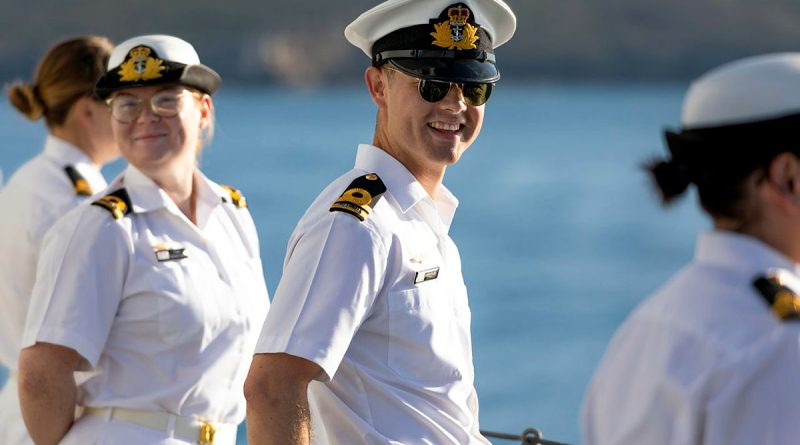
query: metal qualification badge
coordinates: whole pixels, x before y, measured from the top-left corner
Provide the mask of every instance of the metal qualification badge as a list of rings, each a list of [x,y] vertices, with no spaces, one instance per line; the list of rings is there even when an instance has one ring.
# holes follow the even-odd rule
[[[160,262],[170,261],[184,259],[189,257],[184,252],[186,249],[176,242],[165,242],[163,243],[158,243],[153,246],[156,258]]]
[[[437,266],[432,268],[416,272],[414,279],[414,284],[418,284],[426,281],[430,281],[438,278],[440,267]]]

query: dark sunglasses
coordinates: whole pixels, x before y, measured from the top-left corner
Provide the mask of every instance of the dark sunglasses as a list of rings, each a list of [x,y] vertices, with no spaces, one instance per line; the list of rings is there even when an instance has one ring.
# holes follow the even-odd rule
[[[440,101],[446,97],[454,84],[460,87],[462,91],[465,103],[472,106],[481,106],[487,102],[493,90],[493,84],[489,83],[455,83],[433,80],[419,79],[419,93],[424,100],[430,103],[435,103]]]
[[[493,90],[493,83],[463,83],[421,79],[417,77],[418,83],[418,89],[421,96],[424,100],[430,103],[437,103],[446,97],[454,83],[461,88],[465,103],[472,106],[481,106],[487,102]],[[402,73],[402,71],[387,65],[386,69]]]

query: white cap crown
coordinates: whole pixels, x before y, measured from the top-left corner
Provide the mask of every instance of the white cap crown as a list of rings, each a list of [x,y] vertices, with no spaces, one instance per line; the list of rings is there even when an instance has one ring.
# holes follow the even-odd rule
[[[682,116],[682,128],[687,129],[712,127],[767,120],[800,112],[800,52],[768,54],[746,58],[723,65],[706,73],[691,84],[684,101]]]
[[[372,57],[372,47],[375,41],[397,30],[416,25],[427,24],[431,18],[437,17],[443,9],[454,3],[464,3],[471,9],[475,16],[475,22],[480,24],[491,37],[493,47],[496,48],[510,40],[516,30],[516,17],[510,7],[503,0],[388,0],[363,13],[345,28],[345,36],[349,42],[363,51],[368,57]]]
[[[153,49],[161,58],[175,62],[190,65],[200,64],[199,56],[193,46],[189,43],[177,37],[166,35],[146,35],[132,38],[125,41],[116,46],[112,52],[109,59],[107,69],[110,70],[122,64],[131,49],[138,46],[147,46]]]

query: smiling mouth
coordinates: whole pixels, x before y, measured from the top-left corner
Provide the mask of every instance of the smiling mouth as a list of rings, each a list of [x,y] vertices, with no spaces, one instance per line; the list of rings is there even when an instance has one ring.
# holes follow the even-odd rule
[[[133,138],[136,141],[144,141],[151,140],[163,137],[167,136],[165,135],[167,134],[162,134],[158,133],[160,134],[148,134],[137,136]]]
[[[462,124],[453,123],[437,122],[431,122],[427,124],[429,127],[439,131],[450,132],[456,132],[462,129],[465,126]]]

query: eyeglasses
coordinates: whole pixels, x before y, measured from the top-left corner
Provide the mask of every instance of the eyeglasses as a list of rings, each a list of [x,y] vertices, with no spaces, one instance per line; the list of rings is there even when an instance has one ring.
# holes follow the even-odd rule
[[[453,85],[458,85],[462,92],[466,104],[473,106],[481,106],[487,102],[493,89],[493,84],[489,83],[458,83],[423,79],[419,79],[419,93],[424,100],[430,103],[436,103],[444,99],[448,94]]]
[[[430,103],[436,103],[442,100],[448,95],[452,85],[458,85],[462,91],[465,103],[472,106],[480,106],[486,103],[491,95],[493,88],[493,83],[462,83],[431,80],[417,78],[419,93],[424,100]],[[387,65],[386,69],[409,75],[397,69]]]
[[[177,116],[182,110],[184,106],[186,98],[192,96],[199,97],[199,93],[195,93],[188,90],[165,90],[152,95],[149,99],[150,110],[156,115],[161,117],[168,118]],[[140,116],[143,110],[143,99],[129,94],[120,94],[106,100],[110,108],[111,114],[116,120],[122,123],[132,123]]]

